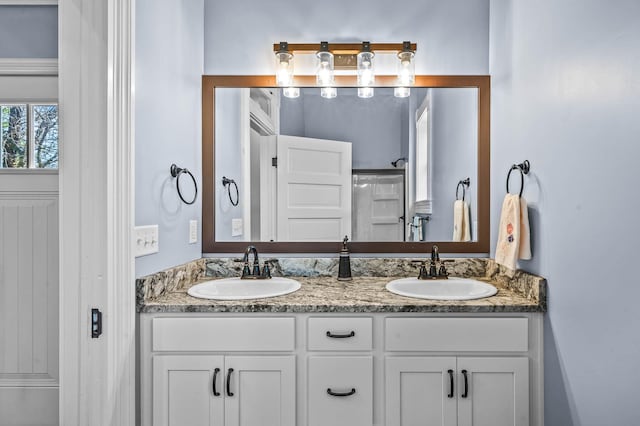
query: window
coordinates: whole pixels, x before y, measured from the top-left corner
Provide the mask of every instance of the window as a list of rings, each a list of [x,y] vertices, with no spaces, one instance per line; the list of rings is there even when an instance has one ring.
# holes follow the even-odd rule
[[[58,169],[58,104],[46,103],[38,103],[28,104],[24,103],[8,104],[2,103],[0,107],[0,168],[9,168],[14,169],[19,168]]]

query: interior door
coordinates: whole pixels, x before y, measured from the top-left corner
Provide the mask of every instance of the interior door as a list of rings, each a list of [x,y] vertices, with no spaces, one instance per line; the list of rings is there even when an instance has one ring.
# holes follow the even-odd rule
[[[346,234],[351,240],[351,186],[352,152],[351,143],[346,142],[280,135],[277,139],[278,164],[277,171],[277,199],[277,231],[278,241],[341,241]]]

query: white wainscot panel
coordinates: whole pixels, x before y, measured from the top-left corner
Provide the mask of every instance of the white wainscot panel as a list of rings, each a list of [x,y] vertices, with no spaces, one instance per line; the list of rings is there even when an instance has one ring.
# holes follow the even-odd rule
[[[58,385],[58,202],[56,193],[25,193],[21,195],[0,191],[0,387],[53,387]]]

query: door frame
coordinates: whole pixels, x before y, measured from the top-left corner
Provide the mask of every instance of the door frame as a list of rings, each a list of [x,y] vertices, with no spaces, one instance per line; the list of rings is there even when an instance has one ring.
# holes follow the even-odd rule
[[[135,0],[113,0],[105,3],[92,0],[58,0],[59,34],[60,188],[60,424],[67,426],[94,425],[135,425],[135,287],[132,237],[134,193],[133,96],[132,92],[133,64],[133,31]],[[90,310],[94,306],[103,312],[103,335],[95,340],[90,337]]]

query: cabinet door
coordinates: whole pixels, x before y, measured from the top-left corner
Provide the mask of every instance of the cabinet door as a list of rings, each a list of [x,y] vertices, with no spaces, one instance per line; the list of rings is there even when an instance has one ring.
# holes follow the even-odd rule
[[[222,356],[186,355],[178,355],[174,356],[162,355],[153,357],[153,426],[223,426],[224,409],[222,388],[223,380],[222,376],[223,360]],[[214,396],[213,391],[215,375],[216,380],[215,387],[220,396]],[[215,374],[216,367],[220,370]]]
[[[225,426],[295,426],[296,383],[295,378],[295,356],[226,356],[225,361]]]
[[[456,426],[457,422],[456,413],[456,357],[410,357],[387,357],[385,363],[385,375],[386,425],[409,426]]]
[[[458,362],[459,383],[458,402],[459,426],[529,426],[529,363],[528,358],[495,357],[491,358],[473,358],[459,357]],[[468,393],[464,394],[465,370]]]

